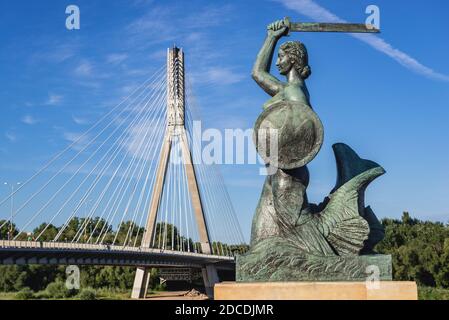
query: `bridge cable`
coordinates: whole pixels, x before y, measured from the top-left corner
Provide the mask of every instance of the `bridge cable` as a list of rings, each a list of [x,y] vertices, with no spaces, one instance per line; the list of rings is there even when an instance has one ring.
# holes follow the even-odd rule
[[[164,66],[160,67],[153,75],[146,80],[137,88],[129,95],[122,100],[119,104],[115,106],[109,111],[85,132],[80,136],[76,139],[68,146],[52,158],[51,158],[49,162],[36,173],[31,177],[19,186],[14,192],[10,194],[4,199],[0,202],[0,206],[2,205],[26,186],[38,176],[42,173],[64,154],[71,149],[81,141],[82,141],[87,134],[95,128],[104,120],[110,115],[132,96],[149,82],[150,82],[157,73],[163,70]],[[116,118],[117,118],[121,115],[119,114]],[[4,226],[2,225],[0,228]]]
[[[147,179],[145,179],[145,185],[142,189],[140,193],[139,199],[137,203],[136,208],[133,215],[131,219],[132,222],[136,219],[136,216],[140,210],[144,193],[146,188],[146,183],[150,172],[148,169],[147,175]],[[153,141],[153,137],[156,138],[156,134],[153,134],[150,139],[148,139],[150,143],[148,145],[142,156],[142,160],[148,160],[148,156],[150,152],[154,147]],[[128,229],[124,244],[126,244],[130,235],[134,229],[134,223],[132,223],[131,223]],[[143,161],[142,163],[143,165],[139,174],[139,179],[137,180],[140,180],[144,171],[146,167],[146,162],[149,162],[147,161]],[[153,126],[152,120],[150,125],[147,126],[151,129],[149,130],[154,132],[153,128],[158,128],[158,126]],[[162,112],[165,108],[161,108]],[[135,197],[133,195],[131,199]],[[159,116],[159,120],[161,119]],[[126,215],[127,217],[127,212]]]
[[[52,218],[47,224],[47,225],[40,233],[35,240],[37,241],[46,230],[56,217],[61,213],[63,209],[68,203],[77,193],[94,172],[97,168],[113,149],[115,148],[105,165],[100,171],[97,175],[94,183],[89,190],[93,190],[93,189],[103,176],[106,171],[116,159],[120,151],[123,147],[123,143],[126,138],[126,133],[132,126],[137,118],[137,116],[121,134],[114,144],[110,148],[97,163],[97,164],[80,184],[77,188],[66,201],[59,210]],[[88,197],[90,193],[88,192],[82,198],[71,215],[68,220],[70,221],[72,216],[80,209],[83,203]],[[65,223],[63,227],[54,239],[56,242],[59,236],[63,232],[67,224]],[[100,147],[95,153],[100,150],[101,146]]]
[[[143,173],[143,171],[145,167],[145,157],[151,144],[149,143],[153,140],[148,138],[148,142],[146,146],[142,149],[143,153],[143,154],[138,161],[136,166],[131,177],[135,175],[136,171],[139,171],[137,179],[133,189],[132,194],[129,199],[121,219],[119,224],[118,231],[114,239],[113,243],[114,245],[116,241],[119,234],[119,231],[123,223],[126,216],[128,215],[130,206],[132,201],[133,200],[137,190],[137,187]],[[148,133],[153,130],[150,130],[154,127],[148,125],[149,129],[145,134],[144,138],[141,139],[141,141],[140,145],[142,146],[144,141],[146,140]],[[138,166],[143,166],[138,170]]]
[[[131,183],[132,174],[130,178],[129,173],[131,169],[134,165],[137,158],[138,153],[141,152],[142,144],[140,143],[125,171],[122,175],[119,182],[116,187],[106,206],[105,210],[109,207],[115,197],[114,202],[111,207],[111,210],[108,210],[108,215],[98,237],[96,242],[97,244],[104,231],[108,231],[108,228],[104,229],[106,228],[109,222],[112,227],[113,225],[113,221],[122,200],[126,192],[124,192],[127,188],[124,189],[125,182],[127,179],[129,180],[128,185]],[[148,121],[153,113],[159,110],[158,105],[160,105],[154,101],[159,101],[160,94],[153,101],[152,108],[147,108],[149,100],[147,102],[141,109],[146,111],[146,116],[141,121],[140,119],[136,126],[141,128],[135,133],[139,134],[143,131],[144,127],[141,122]],[[79,241],[80,235],[86,229],[89,224],[85,223],[78,232],[76,236],[72,241]],[[96,207],[89,215],[89,219],[93,218],[92,217],[97,209]],[[132,130],[127,131],[131,140],[132,138]],[[119,194],[123,194],[121,200],[117,203]],[[110,222],[109,219],[109,218],[112,212],[115,212]],[[158,86],[163,89],[163,82]],[[102,240],[103,241],[107,233],[104,233]],[[132,146],[132,145],[127,147],[129,150]],[[104,213],[100,216],[104,217]],[[144,138],[140,141],[143,142]],[[152,95],[154,97],[154,91]],[[116,192],[120,189],[120,192]],[[117,232],[121,232],[118,229]],[[121,168],[122,162],[120,166]]]
[[[115,121],[123,114],[124,110],[122,110],[107,126],[88,143],[64,166],[55,174],[36,192],[29,198],[27,200],[20,208],[15,211],[15,217],[39,194],[61,173],[81,154],[89,147],[93,144],[98,137]],[[78,138],[65,149],[55,157],[41,169],[16,190],[15,193],[9,196],[12,196],[21,190],[24,186],[29,184],[33,180],[47,169],[53,163],[63,155],[68,150],[72,148],[78,142],[82,139]],[[82,135],[81,137],[85,136],[112,112],[108,112],[108,113]],[[0,227],[1,229],[9,221],[5,221]],[[1,206],[9,197],[5,200],[0,203]],[[146,84],[146,80],[145,83],[139,87],[139,89]],[[114,109],[121,105],[122,103],[118,104]],[[126,98],[122,102],[127,100],[131,95]],[[135,101],[140,95],[132,100]],[[149,79],[153,79],[153,75],[152,77]]]
[[[153,118],[151,118],[152,113],[149,113],[145,120],[142,121],[143,124],[146,125],[149,123],[152,124],[153,120]],[[89,238],[88,242],[90,241],[93,235],[98,227],[100,220],[99,220],[95,226],[94,230],[93,230],[91,235]],[[145,183],[145,184],[142,190],[143,193],[146,190],[146,186],[148,182],[148,176],[151,172],[151,170],[148,170],[147,180],[146,178]],[[153,141],[157,140],[156,139],[156,135],[154,135],[148,140],[151,146],[153,146]],[[157,113],[154,117],[159,119],[155,127],[150,126],[148,127],[157,128],[159,127],[159,123],[160,117]],[[159,107],[159,103],[154,103],[155,107],[156,106],[154,110],[156,110],[160,109]],[[106,222],[109,222],[109,216],[110,218],[111,211],[109,211],[109,213],[106,219]],[[106,211],[107,210],[103,210],[103,212],[100,217],[102,220],[104,215]],[[107,209],[112,199],[113,198],[109,199],[108,203],[105,208]],[[100,237],[101,233],[102,235],[103,228],[97,240],[97,244]],[[129,135],[130,139],[132,138],[132,135]],[[123,162],[123,160],[122,162],[119,166],[120,168]],[[114,192],[114,196],[115,194],[117,192]],[[139,211],[140,209],[140,204],[139,206]],[[141,125],[139,124],[139,126],[143,126]]]
[[[48,202],[35,214],[33,216],[25,225],[14,239],[14,240],[20,235],[22,231],[26,229],[37,217],[39,215],[46,209],[57,196],[76,176],[81,170],[96,154],[106,143],[113,136],[115,132],[117,132],[120,127],[119,125],[101,144],[88,158],[76,171],[71,177],[71,178],[64,183],[63,186],[58,189],[52,196]],[[37,193],[35,193],[30,199],[16,211],[16,215],[34,198]],[[53,177],[50,181],[45,184],[44,189],[53,179]],[[69,164],[72,163],[75,158],[74,158],[69,161]],[[61,169],[63,170],[67,168],[67,164]],[[88,147],[85,147],[81,150],[83,151]],[[42,187],[39,192],[43,190]]]

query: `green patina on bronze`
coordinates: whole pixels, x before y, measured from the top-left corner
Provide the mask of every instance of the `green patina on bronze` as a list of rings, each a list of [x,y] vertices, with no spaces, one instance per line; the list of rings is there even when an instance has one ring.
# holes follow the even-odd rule
[[[254,139],[258,152],[268,165],[275,168],[275,173],[267,177],[253,221],[250,252],[237,258],[237,281],[365,281],[369,275],[378,274],[380,280],[391,280],[391,256],[374,254],[374,247],[384,236],[383,229],[371,208],[365,206],[364,195],[366,187],[375,179],[385,173],[384,169],[375,162],[362,159],[346,144],[337,144],[333,146],[337,164],[337,184],[328,197],[319,205],[309,203],[306,192],[309,182],[309,172],[306,165],[316,156],[323,143],[323,125],[310,105],[310,98],[305,81],[311,73],[306,47],[301,43],[290,41],[280,47],[277,63],[280,73],[287,77],[287,83],[282,82],[269,73],[275,47],[279,39],[288,33],[291,24],[287,19],[268,25],[268,35],[256,61],[253,71],[253,79],[272,97],[264,106],[264,111],[256,122]],[[259,137],[262,129],[276,129],[278,145],[276,154]],[[339,30],[344,30],[343,26],[338,26]],[[349,30],[355,29],[353,24]]]

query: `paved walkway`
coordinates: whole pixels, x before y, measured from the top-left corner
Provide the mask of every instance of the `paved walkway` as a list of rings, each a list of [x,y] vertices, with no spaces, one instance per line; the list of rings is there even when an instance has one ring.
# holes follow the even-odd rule
[[[208,300],[208,297],[206,295],[198,293],[198,292],[189,290],[191,291],[178,291],[164,292],[160,292],[150,295],[147,296],[146,300]]]

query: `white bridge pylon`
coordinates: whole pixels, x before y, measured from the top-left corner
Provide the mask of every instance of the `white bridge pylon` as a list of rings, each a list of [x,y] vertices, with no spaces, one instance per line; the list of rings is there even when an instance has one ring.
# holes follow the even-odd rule
[[[156,235],[156,220],[167,179],[167,166],[170,161],[175,161],[180,165],[180,160],[184,167],[188,188],[198,230],[201,249],[202,253],[208,254],[212,253],[211,243],[207,227],[197,180],[190,151],[185,124],[185,86],[184,63],[184,54],[182,50],[177,48],[168,49],[167,60],[167,126],[158,166],[154,188],[150,205],[150,209],[142,244],[145,248],[154,244]],[[170,158],[174,155],[180,157],[176,159]]]
[[[190,203],[194,213],[201,251],[205,254],[211,254],[213,250],[208,230],[198,181],[189,146],[189,141],[185,123],[186,107],[184,55],[182,49],[175,47],[167,51],[167,126],[159,160],[146,227],[142,242],[143,247],[155,246],[156,238],[157,218],[160,210],[164,192],[171,192],[166,182],[171,178],[167,176],[167,167],[173,161],[183,167],[185,180],[187,184]],[[132,298],[144,298],[147,292],[149,268],[137,268],[132,295]],[[212,297],[213,285],[219,281],[217,272],[213,265],[203,266],[203,278],[208,295]]]

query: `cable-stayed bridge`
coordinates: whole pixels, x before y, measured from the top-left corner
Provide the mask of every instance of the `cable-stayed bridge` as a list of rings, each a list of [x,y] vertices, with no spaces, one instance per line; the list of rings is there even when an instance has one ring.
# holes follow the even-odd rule
[[[244,247],[244,239],[221,173],[215,166],[201,163],[201,143],[193,142],[193,122],[198,119],[194,96],[186,85],[183,50],[172,48],[167,51],[167,65],[163,66],[119,103],[108,111],[84,133],[73,135],[71,144],[58,153],[30,178],[21,184],[0,202],[0,264],[63,264],[137,266],[133,294],[134,298],[144,297],[148,284],[148,268],[153,267],[175,267],[202,268],[206,290],[210,296],[213,285],[218,281],[217,269],[233,269],[235,254]]]

